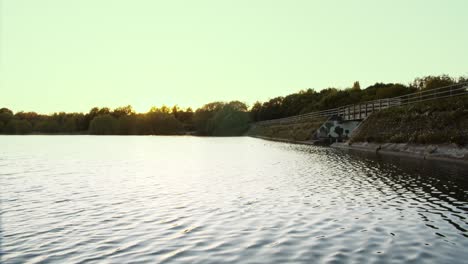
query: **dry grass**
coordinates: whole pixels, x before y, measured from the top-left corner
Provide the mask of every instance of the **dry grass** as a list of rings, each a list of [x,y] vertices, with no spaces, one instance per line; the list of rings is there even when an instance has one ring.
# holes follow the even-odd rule
[[[274,125],[254,126],[249,130],[248,135],[257,136],[261,136],[273,138],[284,139],[299,141],[305,141],[310,140],[312,135],[325,121],[325,119],[313,119],[306,122],[278,125]]]

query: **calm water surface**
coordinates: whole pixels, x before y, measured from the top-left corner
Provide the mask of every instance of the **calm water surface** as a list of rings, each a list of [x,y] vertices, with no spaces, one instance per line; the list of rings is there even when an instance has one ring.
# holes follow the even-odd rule
[[[465,263],[468,258],[468,171],[453,165],[395,159],[389,160],[347,154],[333,149],[272,142],[250,138],[143,137],[43,136],[2,136],[0,140],[0,192],[1,220],[0,263],[139,263],[143,262],[204,263],[388,263]]]

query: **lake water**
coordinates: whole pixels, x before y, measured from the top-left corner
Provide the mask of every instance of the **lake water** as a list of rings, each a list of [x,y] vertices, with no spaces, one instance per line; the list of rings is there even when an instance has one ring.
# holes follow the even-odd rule
[[[468,171],[455,165],[393,158],[387,159],[348,154],[328,148],[280,143],[245,137],[232,138],[164,137],[28,136],[1,136],[0,141],[0,192],[1,220],[0,263],[139,263],[143,262],[198,263],[411,263],[465,263],[468,256]]]

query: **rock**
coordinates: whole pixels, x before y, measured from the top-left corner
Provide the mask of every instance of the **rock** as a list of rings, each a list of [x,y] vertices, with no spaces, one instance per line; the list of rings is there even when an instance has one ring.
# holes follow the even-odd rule
[[[433,145],[429,145],[426,149],[426,153],[431,154],[436,152],[438,148],[436,147],[438,146]]]

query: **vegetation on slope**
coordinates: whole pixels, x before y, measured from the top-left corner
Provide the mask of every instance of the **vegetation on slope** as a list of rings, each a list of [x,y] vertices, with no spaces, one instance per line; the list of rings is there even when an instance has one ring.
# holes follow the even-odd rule
[[[248,135],[265,137],[279,139],[284,139],[298,141],[306,141],[311,139],[312,133],[318,129],[326,120],[325,118],[317,118],[313,119],[310,119],[305,122],[286,124],[262,125],[255,125],[249,130]]]
[[[459,97],[439,101],[435,101],[400,107],[386,109],[373,114],[366,119],[352,137],[351,142],[403,143],[437,144],[440,143],[455,143],[459,145],[466,145],[468,142],[468,97]]]
[[[317,111],[324,110],[357,103],[409,94],[421,90],[427,90],[459,83],[463,83],[468,81],[466,77],[455,78],[445,75],[439,76],[428,76],[420,78],[416,78],[411,84],[407,85],[396,83],[377,83],[368,87],[365,89],[361,89],[359,82],[355,82],[352,87],[342,90],[331,88],[324,89],[318,92],[312,89],[305,90],[282,97],[277,97],[263,103],[256,102],[251,109],[251,114],[253,121],[260,121],[287,117]]]

